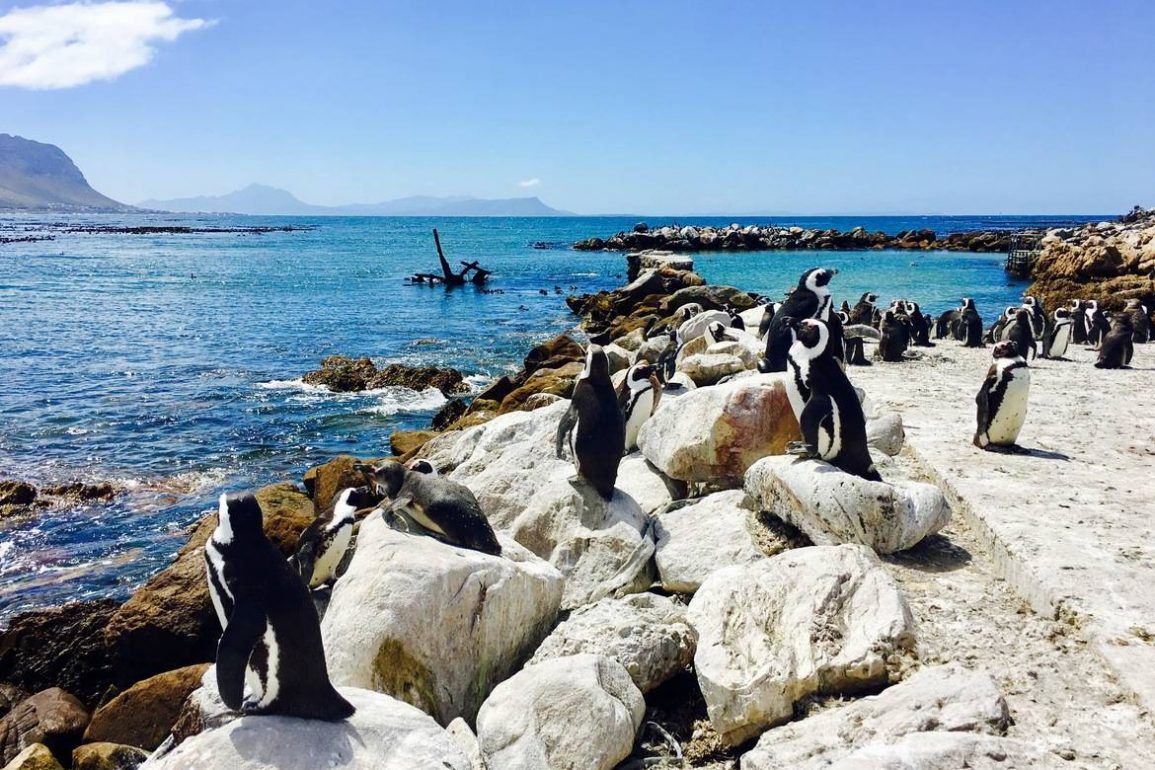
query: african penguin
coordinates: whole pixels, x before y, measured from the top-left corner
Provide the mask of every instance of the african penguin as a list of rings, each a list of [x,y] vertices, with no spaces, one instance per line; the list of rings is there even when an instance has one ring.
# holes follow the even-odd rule
[[[1137,298],[1127,299],[1125,308],[1123,312],[1129,315],[1134,329],[1133,342],[1139,344],[1145,344],[1151,340],[1151,321],[1148,308]]]
[[[776,305],[772,302],[768,302],[765,306],[763,314],[758,326],[757,335],[759,339],[764,339],[769,331],[771,325],[776,311]]]
[[[1068,308],[1060,307],[1055,310],[1052,315],[1052,322],[1049,327],[1048,335],[1044,341],[1043,350],[1043,357],[1050,359],[1062,360],[1066,354],[1071,340],[1074,323],[1071,312]]]
[[[797,417],[800,425],[806,454],[826,461],[845,472],[873,481],[882,481],[869,454],[864,415],[858,395],[841,367],[831,354],[828,345],[829,331],[824,323],[814,318],[794,323],[795,339],[789,350],[790,366],[797,372],[805,371],[809,396]]]
[[[745,330],[745,323],[739,312],[731,305],[727,303],[723,305],[723,310],[729,314],[731,320],[729,326],[736,329]]]
[[[646,361],[642,360],[634,364],[628,369],[625,377],[618,391],[618,402],[623,414],[625,425],[625,435],[624,452],[628,453],[637,447],[637,439],[640,429],[656,408],[661,394],[661,387],[655,374],[655,368]]]
[[[1087,343],[1097,349],[1105,336],[1110,330],[1110,324],[1096,300],[1086,301],[1086,309],[1084,313]]]
[[[875,306],[874,304],[877,299],[877,294],[867,292],[862,295],[860,299],[850,311],[850,323],[868,325],[872,323],[873,314]]]
[[[677,355],[681,347],[678,342],[676,327],[671,327],[668,333],[668,337],[666,345],[661,352],[658,357],[657,367],[664,381],[669,381],[674,375],[676,371]]]
[[[907,325],[901,322],[893,310],[889,309],[884,312],[880,327],[882,336],[878,346],[878,357],[887,362],[901,362],[909,344],[910,339]]]
[[[1014,319],[1002,331],[1002,341],[1014,341],[1025,359],[1028,353],[1033,357],[1037,357],[1037,349],[1031,323],[1031,315],[1029,310],[1021,308],[1016,311]]]
[[[349,547],[355,523],[356,510],[375,506],[381,499],[367,487],[350,487],[340,491],[333,506],[319,516],[301,533],[292,562],[301,577],[311,589],[334,580],[338,569]]]
[[[204,548],[210,598],[224,632],[218,644],[215,669],[219,693],[226,706],[235,711],[334,721],[349,718],[356,709],[338,693],[329,680],[317,612],[306,584],[263,533],[263,513],[254,494],[222,494],[219,501],[218,524]],[[250,691],[250,699],[243,698],[246,682]]]
[[[1033,296],[1029,295],[1025,297],[1022,307],[1030,312],[1030,321],[1033,335],[1036,340],[1041,340],[1045,339],[1048,330],[1049,322],[1043,303]]]
[[[1079,345],[1087,345],[1087,338],[1086,317],[1087,303],[1083,300],[1072,300],[1072,306],[1070,310],[1073,322],[1071,332],[1071,339],[1074,344]]]
[[[433,475],[437,475],[438,471],[436,465],[430,460],[426,458],[414,458],[406,463],[405,467],[411,471]]]
[[[563,457],[563,448],[568,443],[578,475],[586,480],[607,501],[613,497],[619,464],[625,448],[625,422],[610,378],[607,356],[600,347],[591,345],[587,353],[586,366],[576,381],[570,406],[558,425],[555,450],[558,457]]]
[[[911,344],[920,347],[935,347],[934,343],[930,341],[930,318],[922,313],[919,303],[909,301],[904,303],[906,313],[910,320],[910,328]]]
[[[833,269],[813,268],[803,273],[796,287],[784,301],[772,320],[766,335],[766,346],[763,358],[759,363],[759,370],[764,373],[786,371],[788,354],[793,338],[780,321],[780,317],[788,317],[794,319],[819,318],[825,316],[831,300],[829,282],[838,271]]]
[[[1101,369],[1117,369],[1129,366],[1133,356],[1133,342],[1134,328],[1129,313],[1119,313],[1112,318],[1109,331],[1101,338],[1098,358],[1094,366]]]
[[[1011,453],[1026,453],[1016,442],[1027,413],[1030,384],[1030,370],[1016,343],[1012,341],[1003,341],[996,344],[993,351],[993,363],[976,397],[977,413],[977,428],[973,441],[974,445],[984,450]]]
[[[960,311],[959,332],[955,337],[965,342],[963,347],[984,347],[982,319],[977,310],[973,299],[966,298]]]
[[[424,534],[452,546],[464,548],[500,557],[502,549],[486,517],[472,492],[467,487],[444,477],[410,470],[400,463],[389,460],[370,466],[357,466],[365,475],[377,493],[387,498],[389,502],[382,510],[382,515],[391,525],[400,521],[405,529],[416,534]]]

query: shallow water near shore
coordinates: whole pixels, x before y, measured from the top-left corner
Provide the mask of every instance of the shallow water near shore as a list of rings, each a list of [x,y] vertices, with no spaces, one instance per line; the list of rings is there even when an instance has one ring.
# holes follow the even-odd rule
[[[198,226],[315,225],[315,229],[289,232],[156,235],[69,233],[48,225],[61,217],[0,218],[3,235],[53,235],[54,240],[0,245],[0,475],[41,483],[73,479],[108,480],[128,490],[113,503],[47,510],[36,518],[0,523],[0,618],[33,606],[98,596],[122,597],[170,558],[182,542],[181,533],[222,491],[299,478],[308,467],[343,452],[372,456],[389,454],[388,437],[395,430],[424,427],[445,398],[439,393],[390,388],[361,394],[332,394],[302,385],[298,378],[329,354],[368,355],[382,361],[456,366],[477,385],[518,366],[531,344],[573,327],[577,320],[564,305],[565,294],[612,288],[624,282],[624,261],[620,254],[573,252],[572,241],[629,228],[638,218],[488,219],[210,217],[138,216],[68,218],[69,222]],[[914,299],[933,314],[973,295],[985,317],[1018,300],[1025,285],[1002,273],[1002,255],[906,252],[761,252],[697,254],[697,268],[707,280],[779,297],[804,269],[819,264],[839,268],[835,297],[853,302],[865,291]],[[736,218],[742,224],[780,223],[846,229],[859,224],[889,232],[926,227],[941,232],[1079,221],[1098,218]],[[476,259],[495,272],[491,294],[402,284],[406,275],[436,266],[430,228],[439,227],[450,261]],[[692,218],[695,223],[727,224],[730,218]]]

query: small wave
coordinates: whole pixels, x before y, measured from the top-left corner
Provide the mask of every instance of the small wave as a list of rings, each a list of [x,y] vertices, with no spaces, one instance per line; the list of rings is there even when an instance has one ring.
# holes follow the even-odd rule
[[[469,375],[464,377],[464,382],[469,385],[471,393],[477,393],[483,390],[491,384],[495,378],[489,375],[479,374]]]
[[[331,392],[326,386],[314,385],[304,382],[302,378],[287,380],[274,380],[256,383],[255,387],[260,389],[277,390],[294,390],[317,394],[330,394]]]
[[[448,399],[436,388],[428,388],[422,391],[415,391],[407,388],[397,387],[390,387],[376,390],[371,392],[380,396],[380,402],[372,406],[357,411],[358,413],[390,416],[402,412],[411,412],[432,410],[438,408],[446,403]]]

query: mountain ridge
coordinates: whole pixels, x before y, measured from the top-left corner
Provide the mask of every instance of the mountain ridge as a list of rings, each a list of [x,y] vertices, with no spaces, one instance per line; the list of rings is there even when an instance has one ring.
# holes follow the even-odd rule
[[[127,211],[132,208],[103,195],[91,187],[81,171],[67,154],[57,146],[7,134],[0,134],[0,209],[44,210]]]
[[[535,196],[531,197],[499,199],[482,199],[465,196],[444,197],[412,196],[374,203],[328,206],[305,203],[287,190],[255,183],[235,191],[221,195],[143,201],[138,204],[139,208],[182,213],[225,213],[257,215],[376,216],[566,216],[571,213],[550,207]]]

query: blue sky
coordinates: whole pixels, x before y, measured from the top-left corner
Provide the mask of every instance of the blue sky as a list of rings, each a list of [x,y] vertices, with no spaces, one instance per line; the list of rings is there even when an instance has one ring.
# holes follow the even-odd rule
[[[98,190],[124,201],[228,192],[254,181],[282,187],[313,203],[369,202],[408,195],[539,196],[549,204],[581,213],[1109,213],[1155,203],[1155,2],[1005,0],[898,2],[423,2],[196,0],[148,4],[147,13],[112,5],[124,20],[102,25],[103,3],[47,8],[36,1],[0,2],[0,131],[58,144],[75,159]],[[50,37],[73,24],[91,45],[82,57],[63,55]]]

